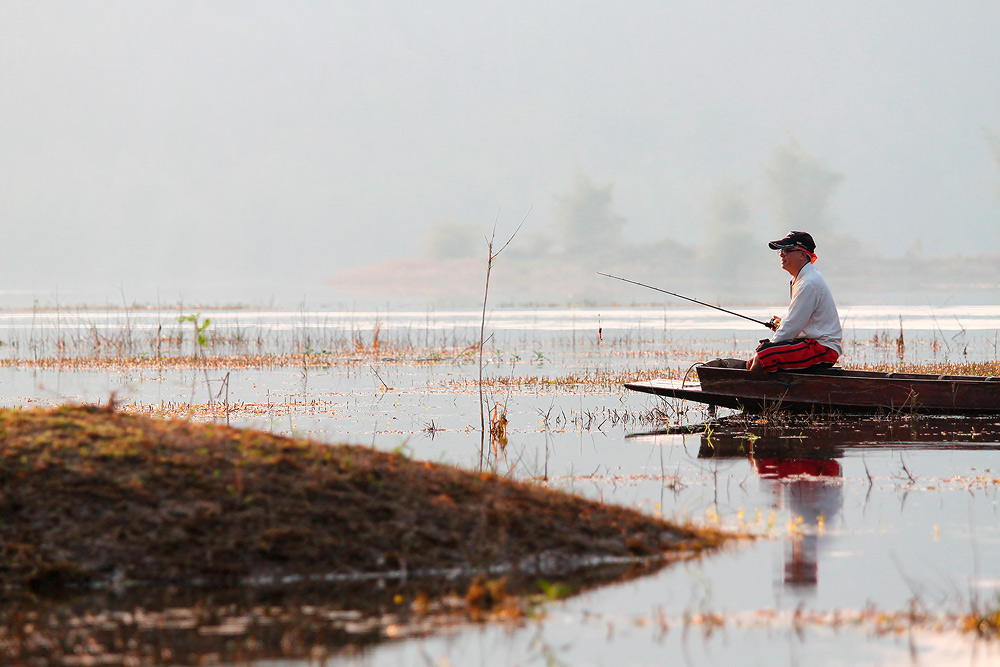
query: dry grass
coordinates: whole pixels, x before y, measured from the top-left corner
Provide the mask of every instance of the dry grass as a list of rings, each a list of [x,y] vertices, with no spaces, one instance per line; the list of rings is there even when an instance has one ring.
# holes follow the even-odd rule
[[[921,362],[893,363],[887,362],[883,363],[860,365],[847,365],[846,367],[857,370],[869,370],[883,372],[919,373],[937,375],[962,375],[986,377],[1000,376],[1000,361],[992,361],[968,362]]]
[[[681,526],[625,508],[604,505],[560,492],[361,447],[325,445],[221,426],[144,418],[103,407],[64,407],[52,410],[0,410],[0,663],[11,664],[194,664],[288,658],[322,660],[349,647],[438,631],[459,621],[520,618],[554,596],[647,574],[667,563],[720,545],[730,536],[719,531]],[[503,407],[498,406],[496,425],[502,423]]]
[[[481,568],[500,563],[515,565],[543,553],[567,558],[654,556],[717,546],[725,536],[660,521],[637,512],[483,474],[476,474],[362,447],[325,445],[221,426],[156,420],[90,407],[65,407],[54,410],[0,410],[0,542],[4,545],[0,584],[45,589],[113,581],[208,581],[297,574],[453,567]]]
[[[0,360],[0,367],[64,370],[145,370],[153,371],[197,369],[225,370],[297,367],[317,368],[364,365],[374,362],[415,364],[470,363],[475,350],[467,347],[423,349],[375,345],[371,347],[352,346],[336,351],[281,353],[200,355],[99,355],[72,357],[17,358]]]

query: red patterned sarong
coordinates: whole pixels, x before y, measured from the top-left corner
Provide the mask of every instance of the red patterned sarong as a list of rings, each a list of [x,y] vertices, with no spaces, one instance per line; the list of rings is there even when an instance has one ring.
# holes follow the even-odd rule
[[[776,343],[764,343],[759,347],[756,355],[762,370],[766,372],[771,372],[779,370],[793,370],[804,369],[819,364],[834,364],[840,356],[837,352],[818,343],[812,339],[795,339]]]

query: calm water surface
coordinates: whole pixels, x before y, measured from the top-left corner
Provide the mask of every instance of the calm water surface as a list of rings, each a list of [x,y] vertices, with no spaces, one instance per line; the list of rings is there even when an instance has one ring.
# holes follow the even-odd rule
[[[516,626],[464,627],[446,635],[386,644],[343,662],[375,665],[628,664],[987,664],[1000,658],[994,643],[923,626],[881,631],[878,618],[913,611],[937,618],[1000,605],[1000,506],[1000,425],[994,420],[860,420],[794,423],[780,427],[743,423],[687,434],[668,434],[643,415],[664,407],[673,425],[705,419],[700,407],[566,380],[570,374],[600,376],[660,369],[684,372],[702,358],[745,355],[767,331],[710,310],[670,309],[494,311],[487,321],[487,377],[545,379],[493,389],[488,398],[508,411],[508,443],[495,449],[480,438],[476,357],[460,351],[478,340],[481,312],[350,313],[235,311],[197,314],[219,338],[208,354],[334,350],[352,341],[369,352],[332,358],[326,366],[197,370],[89,370],[0,368],[0,388],[6,405],[33,405],[75,401],[106,401],[112,392],[131,411],[214,402],[226,387],[234,424],[405,451],[413,457],[496,471],[653,514],[752,532],[761,538],[633,582],[612,586],[548,605],[543,618]],[[996,360],[1000,307],[855,307],[844,309],[846,363]],[[192,325],[165,311],[0,313],[0,353],[6,360],[81,355],[99,339],[135,354],[155,354],[155,340],[175,332],[188,336],[177,344],[193,352]],[[747,314],[764,320],[782,308],[746,309]],[[392,352],[394,344],[428,351],[403,357]],[[385,354],[370,354],[376,336]]]

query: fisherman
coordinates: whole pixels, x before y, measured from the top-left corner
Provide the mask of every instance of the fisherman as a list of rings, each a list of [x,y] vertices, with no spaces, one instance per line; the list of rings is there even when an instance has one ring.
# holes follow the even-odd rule
[[[785,238],[768,243],[770,249],[779,251],[781,267],[793,277],[790,284],[791,300],[786,315],[770,339],[761,340],[753,358],[746,363],[748,369],[756,371],[799,370],[810,368],[830,367],[837,361],[841,353],[842,330],[837,309],[831,292],[824,278],[812,265],[817,259],[814,240],[810,234],[793,230]]]

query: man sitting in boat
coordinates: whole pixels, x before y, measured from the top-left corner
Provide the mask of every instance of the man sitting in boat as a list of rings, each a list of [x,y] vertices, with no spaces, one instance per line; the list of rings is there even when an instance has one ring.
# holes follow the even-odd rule
[[[823,277],[812,265],[817,259],[814,240],[809,233],[792,231],[785,238],[768,243],[770,249],[779,251],[781,267],[791,275],[791,299],[787,313],[770,339],[761,341],[755,355],[746,365],[751,370],[768,372],[833,366],[841,354],[842,330],[837,309],[830,289]]]

